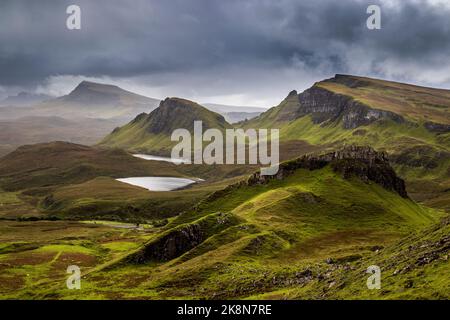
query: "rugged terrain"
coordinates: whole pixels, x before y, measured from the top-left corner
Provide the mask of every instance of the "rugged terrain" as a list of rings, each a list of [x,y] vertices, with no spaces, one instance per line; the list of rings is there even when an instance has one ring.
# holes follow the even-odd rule
[[[108,260],[86,268],[87,272],[83,278],[83,290],[75,292],[63,289],[63,285],[49,279],[41,281],[38,288],[30,284],[27,290],[18,291],[10,290],[7,296],[26,298],[207,298],[319,298],[354,297],[388,298],[397,297],[448,298],[448,285],[445,270],[449,247],[446,235],[449,221],[438,222],[443,214],[416,204],[406,196],[402,180],[396,176],[384,154],[365,147],[349,147],[337,152],[305,156],[283,164],[280,175],[271,179],[262,179],[257,173],[211,195],[199,203],[196,208],[172,220],[165,226],[136,232],[141,244]],[[363,271],[372,264],[378,264],[387,275],[382,290],[375,292],[367,290]],[[73,251],[89,255],[97,255],[94,250],[99,250],[81,237],[78,244],[70,243]],[[10,274],[12,264],[9,252],[3,259],[8,281],[13,286],[20,282],[21,274]],[[45,242],[30,250],[36,255],[48,251]],[[410,282],[411,276],[420,270],[423,265],[426,273]],[[51,267],[53,263],[43,258],[37,265]],[[428,276],[432,269],[436,272],[433,277]],[[428,227],[428,232],[418,231]],[[423,285],[427,290],[419,290]]]
[[[94,147],[62,142],[23,146],[0,160],[0,271],[0,296],[6,298],[59,299],[76,298],[111,299],[216,298],[311,299],[448,299],[450,290],[448,274],[450,188],[449,91],[354,76],[337,75],[333,78],[319,82],[301,93],[293,91],[277,106],[254,118],[231,125],[221,115],[185,99],[167,98],[154,110],[146,110],[129,123],[116,129]],[[194,120],[203,120],[203,128],[280,128],[280,168],[276,176],[261,176],[257,166],[179,165],[161,161],[147,161],[131,156],[134,151],[169,156],[172,145],[170,135],[174,129],[185,128],[192,132]],[[153,192],[118,182],[114,179],[126,176],[152,176],[197,177],[205,180],[185,189],[167,192]],[[65,266],[78,263],[83,269],[82,291],[65,290]],[[367,290],[367,267],[378,265],[382,272],[382,289]]]
[[[239,123],[243,128],[279,128],[282,142],[287,143],[298,140],[302,140],[311,144],[334,148],[353,143],[372,146],[378,150],[387,152],[396,171],[406,180],[407,188],[414,199],[442,208],[443,199],[449,199],[448,189],[450,185],[450,91],[416,86],[368,78],[343,75],[336,75],[335,77],[315,84],[310,88],[301,93],[293,91],[277,106],[251,120]]]

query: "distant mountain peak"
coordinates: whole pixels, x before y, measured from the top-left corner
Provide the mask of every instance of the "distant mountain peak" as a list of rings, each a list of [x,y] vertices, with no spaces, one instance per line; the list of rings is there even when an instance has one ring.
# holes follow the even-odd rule
[[[99,92],[107,91],[111,92],[116,91],[118,91],[118,93],[124,92],[131,93],[115,85],[98,83],[84,80],[85,81],[82,81],[73,89],[69,95],[87,91],[101,91]]]

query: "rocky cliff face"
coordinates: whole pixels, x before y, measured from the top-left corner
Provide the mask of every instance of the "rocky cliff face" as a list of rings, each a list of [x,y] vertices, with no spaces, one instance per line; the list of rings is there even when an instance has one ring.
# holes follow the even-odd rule
[[[450,125],[442,124],[431,122],[426,122],[424,125],[426,129],[430,131],[430,132],[441,133],[446,133],[450,132]]]
[[[404,180],[398,177],[393,169],[390,165],[386,154],[381,152],[376,151],[370,147],[352,145],[337,151],[319,155],[309,154],[287,162],[281,163],[278,173],[272,176],[263,176],[258,172],[254,173],[246,181],[242,181],[210,195],[207,201],[210,201],[220,197],[232,190],[238,188],[243,185],[250,185],[265,184],[274,179],[282,179],[290,175],[299,169],[317,170],[330,165],[334,171],[339,173],[346,179],[353,177],[357,177],[366,182],[372,181],[380,185],[386,189],[396,192],[402,197],[407,198],[407,194]]]
[[[125,260],[131,263],[145,263],[150,261],[157,262],[161,262],[168,261],[181,256],[185,253],[199,245],[211,236],[229,227],[237,224],[238,219],[231,214],[218,212],[200,219],[192,223],[180,225],[167,231],[160,236],[151,240],[143,246],[143,248],[127,256]]]
[[[181,255],[204,241],[205,236],[198,224],[191,224],[170,232],[155,241],[148,244],[140,251],[129,257],[129,262],[142,263],[149,261],[168,261]]]
[[[299,104],[300,106],[297,113],[297,118],[310,114],[314,123],[319,124],[328,121],[342,120],[343,127],[347,129],[352,129],[363,125],[367,125],[379,119],[390,119],[398,123],[405,121],[402,117],[394,113],[387,111],[374,109],[367,106],[362,103],[344,95],[334,93],[323,88],[315,86],[298,95]]]

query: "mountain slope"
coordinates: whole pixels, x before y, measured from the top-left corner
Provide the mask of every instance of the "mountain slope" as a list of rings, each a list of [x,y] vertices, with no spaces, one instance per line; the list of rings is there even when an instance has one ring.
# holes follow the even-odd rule
[[[231,127],[222,116],[207,109],[191,101],[178,98],[168,98],[160,103],[160,106],[149,114],[144,113],[137,116],[133,121],[122,127],[116,129],[102,141],[99,145],[103,147],[113,147],[122,148],[127,150],[159,154],[166,155],[170,155],[171,148],[178,143],[170,141],[171,134],[174,130],[183,128],[189,130],[193,134],[194,125],[194,121],[202,121],[203,125],[203,130],[210,128],[215,128],[222,131]]]
[[[96,272],[86,276],[85,280],[88,285],[83,293],[83,297],[99,297],[113,294],[121,297],[176,298],[242,298],[282,290],[302,288],[323,277],[326,269],[335,266],[351,266],[374,252],[390,246],[403,236],[436,223],[438,216],[436,212],[423,208],[407,198],[398,178],[389,166],[385,156],[367,148],[352,147],[335,153],[317,155],[311,155],[282,164],[280,175],[267,180],[257,174],[210,196],[199,204],[195,210],[181,215],[149,239],[147,243],[134,251],[106,264]],[[128,283],[124,279],[141,279],[141,281],[132,281],[133,285],[117,287],[112,283]],[[60,296],[77,298],[78,292],[59,292]],[[97,285],[111,278],[111,285]],[[381,179],[376,182],[370,177]]]
[[[318,83],[301,93],[292,91],[280,105],[269,110],[258,117],[238,124],[245,128],[279,128],[282,144],[298,140],[305,141],[313,145],[333,148],[353,143],[369,145],[379,150],[388,152],[395,168],[403,178],[407,180],[407,186],[415,199],[435,204],[440,202],[432,199],[446,197],[450,183],[450,108],[450,91],[416,86],[368,78],[340,75]],[[425,191],[423,185],[428,186]]]
[[[96,144],[116,127],[132,119],[136,114],[154,109],[158,105],[159,100],[145,97],[132,93],[115,86],[83,81],[68,95],[52,99],[43,95],[20,94],[8,100],[11,104],[15,102],[16,106],[0,107],[0,156],[24,144],[42,143],[54,141],[66,141],[83,144]]]
[[[249,123],[250,124],[278,124],[295,120],[306,115],[311,115],[314,124],[322,124],[329,122],[340,121],[344,128],[350,129],[369,124],[381,119],[389,119],[398,123],[409,121],[423,123],[428,130],[434,132],[448,132],[450,128],[450,90],[435,89],[375,79],[346,75],[336,75],[335,77],[316,83],[310,88],[299,94],[294,89],[280,105],[271,109]]]

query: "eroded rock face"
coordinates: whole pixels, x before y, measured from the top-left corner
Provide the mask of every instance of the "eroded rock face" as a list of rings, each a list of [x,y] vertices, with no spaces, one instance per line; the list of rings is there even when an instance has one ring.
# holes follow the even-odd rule
[[[450,132],[450,125],[442,124],[431,122],[426,122],[424,125],[427,130],[431,132],[438,133],[446,133]]]
[[[196,247],[210,237],[228,228],[237,224],[239,220],[232,214],[220,212],[215,213],[207,216],[188,224],[183,224],[168,230],[161,235],[148,241],[142,248],[126,257],[125,261],[130,263],[163,262],[171,260],[181,256],[192,249]]]
[[[445,163],[450,157],[450,152],[426,145],[418,145],[403,149],[401,152],[391,155],[391,159],[394,164],[402,165],[407,166],[413,168],[418,168],[433,169],[437,168],[440,164]]]
[[[168,261],[177,257],[188,251],[204,241],[204,235],[199,225],[191,224],[178,229],[173,230],[154,242],[152,242],[136,254],[129,257],[129,261],[136,263],[143,263],[149,261]]]
[[[314,86],[298,95],[300,106],[298,110],[297,117],[301,117],[307,115],[311,115],[314,123],[319,124],[328,121],[342,120],[343,127],[347,129],[352,129],[360,126],[369,124],[380,119],[389,119],[399,123],[405,121],[401,116],[391,112],[371,108],[347,96],[335,93],[319,87]]]
[[[335,172],[339,172],[346,179],[355,176],[366,182],[371,181],[376,183],[388,190],[394,191],[404,198],[407,198],[407,194],[404,180],[398,177],[393,169],[390,165],[386,154],[382,152],[378,152],[370,147],[352,145],[337,151],[319,155],[306,155],[294,160],[289,161],[281,164],[278,173],[273,176],[261,176],[259,172],[253,174],[247,181],[248,185],[264,184],[273,179],[282,179],[290,175],[298,169],[318,170],[329,164]]]

